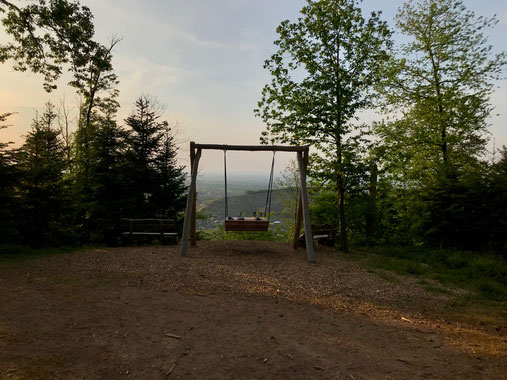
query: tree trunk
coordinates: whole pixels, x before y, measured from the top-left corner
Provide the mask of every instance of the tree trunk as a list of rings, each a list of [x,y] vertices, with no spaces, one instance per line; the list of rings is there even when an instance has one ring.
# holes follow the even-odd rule
[[[375,232],[376,212],[377,183],[378,179],[378,168],[375,162],[371,163],[370,175],[370,179],[368,193],[368,198],[366,218],[365,233],[365,238],[367,243],[371,243]]]
[[[344,210],[345,192],[345,188],[344,190],[342,175],[338,174],[337,188],[338,192],[338,210],[339,232],[339,245],[338,247],[340,251],[345,252],[349,252],[348,246],[346,229],[345,214]]]
[[[444,167],[447,167],[448,159],[447,132],[446,129],[446,125],[443,119],[443,111],[441,89],[441,85],[439,73],[439,68],[435,61],[434,55],[432,49],[429,47],[428,52],[432,65],[432,71],[434,83],[436,100],[437,100],[437,111],[439,119],[440,129],[440,146]]]

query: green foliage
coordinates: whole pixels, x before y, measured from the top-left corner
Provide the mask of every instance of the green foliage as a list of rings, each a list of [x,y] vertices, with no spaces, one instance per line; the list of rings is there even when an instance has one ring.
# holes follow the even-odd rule
[[[53,245],[61,243],[63,239],[63,230],[62,215],[65,207],[64,200],[63,173],[65,166],[65,156],[59,130],[54,127],[56,116],[54,104],[47,103],[45,111],[40,118],[36,117],[23,145],[16,154],[17,166],[21,173],[18,194],[21,199],[21,208],[18,212],[18,221],[19,229],[23,237],[23,241],[33,247],[39,247],[45,245]]]
[[[166,121],[159,121],[163,109],[155,100],[143,95],[135,103],[135,111],[125,121],[129,129],[128,143],[129,147],[127,154],[128,163],[129,191],[131,201],[128,216],[140,218],[150,217],[173,218],[184,209],[186,199],[183,195],[186,189],[185,184],[185,175],[183,171],[184,167],[178,165],[176,161],[177,150],[174,140],[174,132]]]
[[[9,147],[9,143],[0,143],[0,203],[2,211],[0,213],[0,244],[20,240],[20,236],[16,222],[16,212],[19,208],[15,193],[15,189],[18,183],[19,179],[18,171],[15,165],[15,161],[13,153]],[[0,114],[0,129],[6,128],[8,125],[2,125],[12,113]]]
[[[489,101],[494,81],[502,78],[502,69],[507,63],[506,51],[492,56],[484,30],[493,26],[497,20],[476,16],[473,12],[466,9],[461,0],[409,0],[400,10],[396,18],[399,30],[411,39],[398,50],[398,59],[392,62],[389,83],[386,93],[388,109],[393,109],[401,116],[395,121],[386,125],[379,125],[378,131],[390,145],[391,154],[397,155],[408,179],[418,182],[439,172],[445,176],[448,168],[439,166],[450,166],[459,170],[474,164],[473,158],[484,152],[487,120],[492,110]]]
[[[489,101],[494,82],[502,77],[502,70],[507,63],[507,56],[505,52],[494,55],[483,31],[495,24],[497,20],[479,17],[465,8],[460,0],[410,0],[401,8],[397,18],[397,27],[410,38],[398,51],[398,58],[393,60],[385,89],[385,108],[393,119],[375,125],[374,130],[380,138],[381,144],[375,152],[382,164],[383,188],[379,189],[379,200],[383,226],[393,231],[397,240],[413,244],[423,243],[442,248],[486,249],[490,247],[487,229],[499,224],[489,214],[491,203],[487,193],[491,188],[482,174],[490,169],[478,159],[485,152],[488,120],[492,110]]]
[[[360,143],[359,136],[350,134],[358,128],[354,124],[357,112],[371,106],[375,97],[372,88],[379,80],[382,65],[387,61],[391,35],[386,23],[380,20],[379,13],[373,12],[368,20],[364,19],[356,0],[308,0],[308,4],[300,11],[302,15],[297,22],[283,21],[277,29],[279,37],[274,43],[279,49],[263,65],[271,73],[272,81],[262,90],[262,97],[255,112],[268,126],[260,139],[264,142],[278,142],[296,144],[310,144],[322,153],[312,157],[314,167],[323,181],[332,183],[339,195],[340,248],[346,252],[347,246],[344,207],[344,199],[349,180],[355,177],[357,162],[357,149]]]
[[[10,1],[0,0],[0,13],[2,17],[1,22],[6,32],[14,41],[0,45],[0,64],[10,59],[14,61],[14,69],[18,71],[30,70],[36,73],[41,73],[44,77],[44,87],[48,92],[55,88],[54,82],[62,75],[62,66],[68,63],[76,78],[86,72],[90,56],[97,50],[100,45],[93,41],[94,32],[93,17],[88,7],[80,5],[78,1],[56,0],[42,0],[29,2],[22,7]]]
[[[95,114],[93,123],[85,127],[80,127],[76,136],[76,148],[77,154],[75,162],[73,187],[77,222],[81,226],[80,230],[83,234],[80,239],[88,243],[106,242],[114,245],[118,235],[119,221],[123,215],[123,211],[129,203],[125,196],[127,182],[125,176],[127,167],[125,157],[125,132],[121,130],[113,119],[107,114],[103,115]]]
[[[26,2],[21,6],[6,0],[0,0],[0,12],[2,25],[12,41],[0,46],[0,64],[12,59],[15,70],[41,73],[44,77],[44,87],[48,92],[55,88],[54,82],[60,77],[66,64],[74,75],[70,83],[82,97],[77,131],[73,142],[67,132],[63,146],[60,133],[53,125],[57,115],[53,105],[48,104],[44,115],[36,119],[23,147],[15,154],[7,149],[8,144],[0,143],[0,200],[3,209],[0,219],[0,244],[22,242],[31,246],[59,245],[69,243],[117,243],[120,216],[132,216],[129,210],[134,209],[134,214],[148,213],[152,216],[173,218],[184,206],[184,169],[176,164],[176,151],[173,132],[166,122],[158,122],[159,115],[145,96],[137,103],[141,116],[132,115],[126,122],[134,131],[130,135],[117,125],[115,118],[118,108],[118,79],[112,67],[112,51],[120,39],[113,37],[107,47],[93,41],[94,30],[91,11],[74,0],[42,0]],[[142,209],[138,201],[149,194],[148,209]],[[0,126],[5,121],[9,114],[0,114]]]

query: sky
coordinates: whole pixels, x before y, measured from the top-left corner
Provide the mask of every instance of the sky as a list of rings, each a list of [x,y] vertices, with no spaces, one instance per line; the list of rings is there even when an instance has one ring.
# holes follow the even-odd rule
[[[272,42],[277,38],[275,30],[283,19],[296,20],[305,0],[144,0],[81,0],[81,4],[88,6],[94,15],[96,40],[106,43],[113,34],[123,38],[115,50],[113,64],[120,81],[119,88],[121,109],[117,118],[121,124],[132,110],[134,101],[142,94],[154,96],[165,106],[164,120],[179,126],[180,164],[188,165],[188,142],[230,144],[258,144],[260,134],[265,128],[262,121],[254,116],[253,110],[257,105],[263,86],[271,80],[262,63],[276,50]],[[8,120],[11,127],[0,131],[0,141],[11,141],[19,145],[30,128],[30,122],[48,100],[58,104],[64,96],[67,107],[76,107],[77,101],[74,90],[65,84],[68,77],[60,80],[58,90],[50,94],[44,93],[41,77],[35,74],[15,72],[7,62],[0,66],[0,112],[18,112]],[[488,32],[495,52],[507,49],[507,1],[495,0],[465,0],[464,4],[479,15],[490,16],[496,14],[500,24]],[[230,173],[239,172],[269,176],[271,153],[229,152],[228,157],[228,169]],[[497,146],[507,145],[507,81],[499,82],[491,101],[498,116],[492,117],[490,130]],[[362,6],[364,16],[374,10],[382,10],[384,19],[393,27],[396,10],[403,4],[403,0],[364,0]],[[223,156],[222,152],[204,151],[200,166],[202,175],[223,171]],[[277,157],[276,170],[283,170],[292,157],[289,153],[279,153]],[[372,112],[367,112],[360,116],[365,123],[382,117]],[[7,41],[7,35],[0,28],[0,41]]]

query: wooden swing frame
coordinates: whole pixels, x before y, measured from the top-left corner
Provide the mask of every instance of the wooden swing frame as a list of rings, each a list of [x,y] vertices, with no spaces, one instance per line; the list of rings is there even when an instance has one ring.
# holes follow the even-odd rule
[[[312,263],[316,262],[313,242],[312,238],[308,196],[306,185],[306,178],[309,150],[309,146],[244,145],[201,144],[190,142],[191,177],[186,207],[182,238],[181,251],[181,256],[185,257],[188,249],[188,240],[192,246],[196,246],[196,183],[199,161],[203,150],[242,151],[272,151],[293,152],[297,153],[297,159],[299,171],[300,187],[293,243],[293,248],[297,250],[302,223],[304,220],[305,237],[308,260]]]

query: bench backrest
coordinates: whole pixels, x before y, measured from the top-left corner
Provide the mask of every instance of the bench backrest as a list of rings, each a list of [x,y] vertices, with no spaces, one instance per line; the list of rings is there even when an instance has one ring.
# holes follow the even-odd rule
[[[326,234],[330,236],[331,237],[336,237],[338,230],[336,225],[330,224],[326,224],[324,225],[313,225],[311,226],[312,234],[315,235],[319,235]]]
[[[173,232],[177,230],[177,225],[175,221],[170,219],[132,219],[124,218],[120,220],[120,227],[123,232],[158,232],[162,233],[169,232]]]

